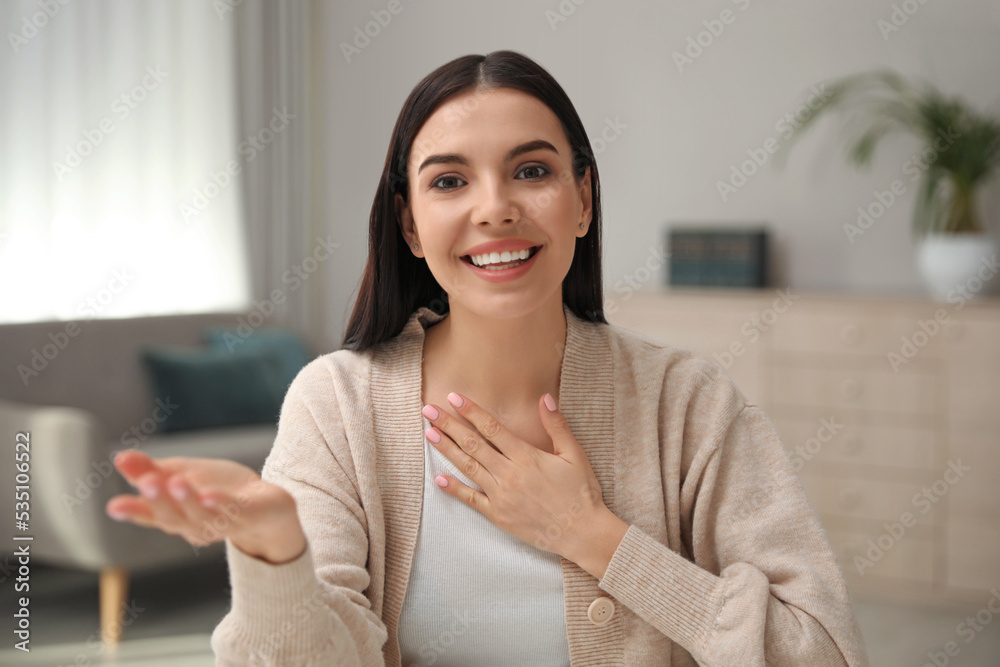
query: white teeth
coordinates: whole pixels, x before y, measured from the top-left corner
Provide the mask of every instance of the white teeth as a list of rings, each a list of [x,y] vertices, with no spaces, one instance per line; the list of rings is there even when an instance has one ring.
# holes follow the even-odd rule
[[[526,260],[530,254],[530,248],[518,251],[505,251],[501,253],[495,252],[469,256],[474,264],[481,267],[493,264],[497,264],[520,260]]]

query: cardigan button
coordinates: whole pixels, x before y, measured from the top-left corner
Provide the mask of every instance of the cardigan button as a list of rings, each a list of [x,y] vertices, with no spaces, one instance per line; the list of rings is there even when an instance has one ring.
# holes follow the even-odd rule
[[[590,605],[587,612],[589,620],[595,625],[602,626],[608,623],[614,615],[615,607],[614,603],[609,597],[597,597]]]

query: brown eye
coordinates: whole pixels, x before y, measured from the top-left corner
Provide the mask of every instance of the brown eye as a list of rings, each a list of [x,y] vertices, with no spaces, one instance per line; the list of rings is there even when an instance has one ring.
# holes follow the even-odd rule
[[[454,189],[459,186],[445,187],[441,187],[437,184],[443,181],[459,181],[464,182],[460,177],[450,175],[440,177],[431,183],[431,189],[437,189],[447,191]]]
[[[519,173],[523,173],[529,170],[538,170],[543,172],[537,176],[528,176],[527,178],[530,180],[534,180],[552,172],[549,169],[543,165],[530,165],[523,168]]]

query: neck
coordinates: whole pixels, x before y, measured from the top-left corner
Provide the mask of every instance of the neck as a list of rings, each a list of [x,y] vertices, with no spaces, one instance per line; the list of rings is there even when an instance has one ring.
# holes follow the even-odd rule
[[[556,290],[551,298],[535,310],[518,317],[495,319],[481,316],[452,303],[448,316],[426,331],[425,356],[435,358],[444,378],[453,385],[445,390],[461,393],[496,415],[532,410],[537,411],[539,398],[548,391],[557,402],[567,324],[563,308],[561,290]]]

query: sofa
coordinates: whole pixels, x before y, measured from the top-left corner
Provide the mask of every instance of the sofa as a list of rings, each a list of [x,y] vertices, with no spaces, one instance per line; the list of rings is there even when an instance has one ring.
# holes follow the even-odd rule
[[[276,435],[277,414],[272,421],[163,431],[177,404],[159,394],[144,356],[148,350],[206,350],[206,330],[248,329],[248,313],[212,313],[66,322],[58,321],[0,325],[0,349],[4,363],[0,379],[0,432],[8,444],[8,454],[0,459],[0,477],[10,484],[29,462],[30,501],[27,531],[15,525],[15,511],[25,512],[25,505],[16,506],[13,492],[0,494],[0,509],[10,535],[33,536],[31,541],[5,540],[0,548],[6,565],[14,563],[15,546],[28,545],[31,562],[99,573],[102,638],[113,645],[119,638],[121,612],[127,596],[129,572],[196,562],[200,558],[224,558],[223,542],[197,548],[179,537],[108,517],[104,509],[109,499],[121,493],[138,493],[113,466],[114,452],[133,447],[155,457],[184,456],[232,459],[260,471]],[[21,452],[21,462],[15,460],[15,448]]]

